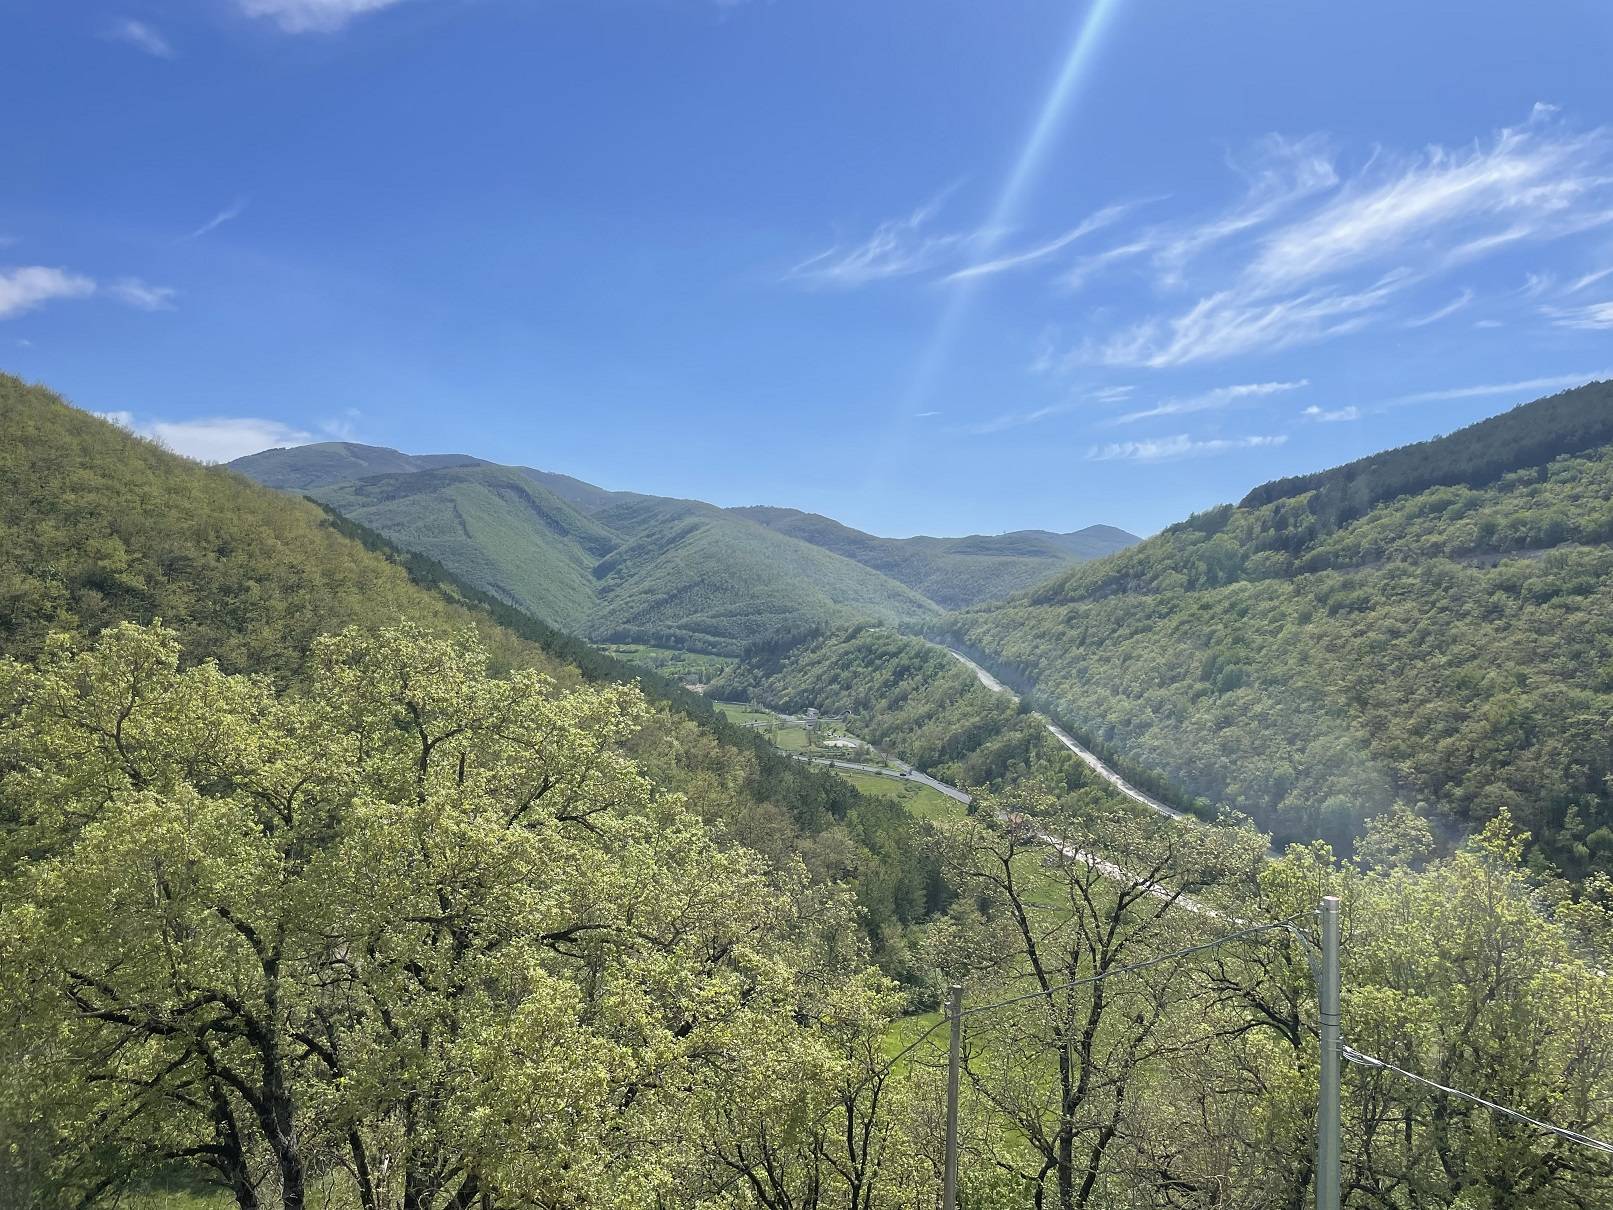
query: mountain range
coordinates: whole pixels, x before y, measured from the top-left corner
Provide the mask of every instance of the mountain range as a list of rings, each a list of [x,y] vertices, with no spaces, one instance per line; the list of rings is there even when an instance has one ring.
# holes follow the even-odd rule
[[[346,441],[253,453],[229,466],[269,487],[305,494],[404,547],[435,559],[459,577],[548,622],[598,641],[644,643],[732,655],[762,636],[863,619],[913,625],[951,609],[1007,596],[1085,560],[1122,550],[1139,539],[1103,524],[1063,535],[1035,529],[991,536],[882,538],[815,514],[775,507],[723,508],[700,501],[607,490],[565,475],[457,454],[414,455]]]

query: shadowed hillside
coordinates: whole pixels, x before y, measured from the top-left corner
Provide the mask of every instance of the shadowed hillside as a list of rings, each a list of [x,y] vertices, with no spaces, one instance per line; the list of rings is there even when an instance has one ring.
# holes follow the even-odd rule
[[[1613,384],[1597,383],[1530,404],[1440,439],[1257,489],[1240,505],[1211,509],[1103,562],[1080,568],[1013,600],[954,614],[943,626],[950,638],[1053,699],[1070,721],[1134,762],[1159,769],[1191,794],[1250,813],[1281,838],[1350,840],[1363,820],[1401,800],[1452,831],[1465,831],[1505,810],[1539,838],[1539,852],[1572,873],[1613,867],[1613,549]]]

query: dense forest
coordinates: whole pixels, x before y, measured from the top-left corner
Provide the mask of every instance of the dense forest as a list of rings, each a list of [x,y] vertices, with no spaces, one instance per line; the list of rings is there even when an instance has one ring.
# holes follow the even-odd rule
[[[0,379],[0,571],[7,595],[0,670],[0,1206],[156,1210],[831,1210],[933,1210],[939,1183],[945,1033],[932,1009],[947,982],[965,984],[960,1181],[965,1208],[1302,1210],[1313,1180],[1318,1028],[1310,953],[1318,895],[1344,899],[1346,1038],[1363,1052],[1592,1137],[1613,1134],[1613,878],[1554,881],[1523,862],[1528,839],[1506,808],[1462,845],[1440,847],[1428,821],[1402,809],[1368,821],[1351,862],[1314,841],[1273,860],[1251,828],[1185,826],[1139,814],[1068,759],[1022,711],[932,644],[859,625],[749,644],[726,689],[850,710],[863,731],[984,790],[971,809],[929,825],[771,751],[680,687],[634,671],[358,523],[158,449],[14,379]],[[1348,1210],[1530,1207],[1583,1210],[1613,1197],[1606,1155],[1373,1068],[1352,1068],[1345,1084],[1344,1184]]]
[[[1203,513],[1126,552],[1081,568],[1009,602],[949,616],[942,631],[1040,692],[1076,723],[1139,764],[1156,767],[1189,793],[1247,812],[1282,840],[1324,837],[1347,847],[1365,820],[1399,802],[1417,807],[1448,837],[1468,832],[1506,810],[1534,835],[1536,857],[1576,876],[1613,867],[1613,598],[1605,591],[1613,566],[1613,447],[1583,448],[1605,437],[1613,386],[1595,384],[1520,408],[1449,437],[1252,493],[1247,503]]]

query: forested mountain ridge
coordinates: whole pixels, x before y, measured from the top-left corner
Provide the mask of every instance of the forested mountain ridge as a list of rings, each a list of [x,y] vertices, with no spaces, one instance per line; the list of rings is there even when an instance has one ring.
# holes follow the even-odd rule
[[[723,508],[697,501],[602,489],[569,476],[452,455],[413,456],[377,447],[335,442],[258,453],[232,462],[232,468],[272,486],[306,493],[445,565],[503,599],[599,641],[638,642],[731,655],[763,633],[838,625],[861,619],[911,624],[946,607],[1002,596],[1041,580],[1073,562],[1114,550],[1136,539],[1105,525],[1065,535],[1034,531],[954,539],[873,537],[824,518],[787,509]]]
[[[1243,505],[1215,508],[1111,558],[1076,569],[1013,600],[949,615],[939,631],[1050,698],[1071,721],[1137,763],[1157,768],[1189,793],[1248,812],[1281,840],[1323,836],[1347,844],[1364,819],[1404,800],[1452,832],[1467,831],[1505,809],[1537,837],[1537,853],[1573,875],[1613,864],[1613,592],[1613,385],[1594,382],[1441,438],[1312,476],[1254,490]]]
[[[921,536],[899,539],[876,537],[823,516],[785,508],[757,506],[729,510],[864,564],[919,591],[942,607],[957,608],[1009,594],[1045,580],[1072,562],[1097,559],[1136,543],[1137,537],[1111,526],[1095,525],[1067,534],[1030,530],[952,538]]]
[[[481,459],[459,454],[410,455],[388,448],[349,442],[325,442],[305,446],[277,449],[242,457],[232,462],[232,468],[267,486],[281,489],[300,490],[377,475],[418,472],[446,467],[490,465]]]
[[[389,474],[311,487],[305,493],[412,550],[426,554],[471,583],[551,623],[598,641],[636,642],[731,655],[765,630],[871,618],[908,623],[938,612],[935,605],[906,587],[865,567],[699,502],[623,494],[592,502],[591,510],[574,506],[525,469],[485,464]]]

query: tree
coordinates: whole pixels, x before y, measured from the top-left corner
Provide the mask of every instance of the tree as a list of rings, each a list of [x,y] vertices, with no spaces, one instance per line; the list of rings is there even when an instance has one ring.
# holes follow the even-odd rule
[[[474,634],[436,639],[409,625],[318,640],[303,691],[289,694],[205,664],[181,670],[178,644],[162,628],[123,624],[86,651],[54,639],[38,667],[0,663],[0,784],[7,807],[0,886],[0,1004],[9,1023],[0,1105],[29,1143],[10,1174],[39,1204],[92,1202],[154,1173],[185,1171],[228,1190],[240,1207],[303,1208],[318,1189],[341,1189],[366,1210],[690,1204],[707,1143],[688,1126],[780,1058],[821,1051],[820,1005],[869,979],[844,893],[715,842],[678,796],[659,793],[621,751],[646,714],[634,687],[558,689],[535,671],[494,678]]]
[[[974,1134],[975,1164],[1013,1174],[1033,1206],[1070,1210],[1095,1204],[1146,1177],[1132,1161],[1142,1141],[1135,1133],[1141,1103],[1171,1058],[1197,1043],[1179,1010],[1193,994],[1194,964],[1172,961],[1130,972],[1127,967],[1192,944],[1228,922],[1200,899],[1250,870],[1263,846],[1253,833],[1177,827],[1141,817],[1093,791],[1061,804],[1048,790],[1029,786],[1010,796],[984,796],[971,820],[946,828],[942,844],[946,872],[975,911],[960,929],[976,935],[955,946],[954,974],[968,979],[971,1003],[1006,1002],[972,1020],[962,1066],[977,1116],[985,1113],[1007,1128]]]

